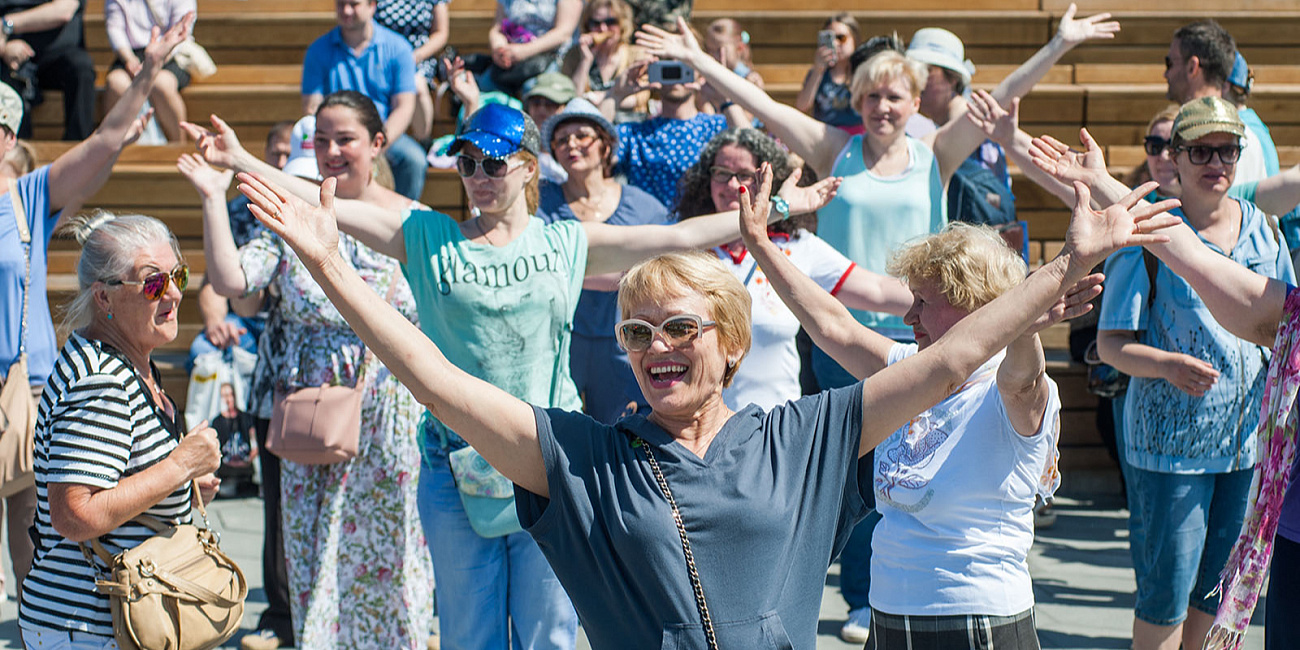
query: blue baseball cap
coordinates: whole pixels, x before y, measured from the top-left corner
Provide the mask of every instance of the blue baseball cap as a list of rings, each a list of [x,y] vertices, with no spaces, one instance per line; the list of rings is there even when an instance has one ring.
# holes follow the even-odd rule
[[[1235,55],[1235,59],[1233,67],[1229,75],[1228,82],[1248,94],[1251,90],[1253,85],[1253,76],[1250,72],[1248,65],[1243,55],[1238,51]]]
[[[482,151],[485,156],[495,158],[504,158],[522,149],[538,156],[541,149],[541,138],[538,128],[531,118],[517,109],[501,104],[489,104],[480,108],[463,123],[456,138],[448,149],[448,154],[455,155],[467,144],[472,144]]]

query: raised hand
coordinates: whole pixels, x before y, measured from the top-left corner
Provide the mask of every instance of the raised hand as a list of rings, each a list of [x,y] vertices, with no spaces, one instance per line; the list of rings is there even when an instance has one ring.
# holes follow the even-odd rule
[[[1067,145],[1047,135],[1032,139],[1029,154],[1034,163],[1045,172],[1065,184],[1080,182],[1090,185],[1108,175],[1104,154],[1100,146],[1085,128],[1080,130],[1080,138],[1085,150],[1081,152],[1073,150]]]
[[[1080,278],[1111,253],[1124,247],[1162,243],[1169,240],[1168,235],[1150,234],[1158,229],[1182,223],[1180,218],[1166,213],[1181,204],[1177,199],[1169,199],[1155,204],[1139,203],[1144,195],[1157,188],[1157,183],[1149,182],[1139,187],[1103,211],[1093,210],[1088,186],[1081,182],[1075,182],[1076,201],[1067,234],[1064,251],[1069,253],[1071,265],[1079,271]]]
[[[1104,275],[1099,273],[1087,276],[1078,282],[1066,292],[1066,295],[1055,304],[1036,321],[1027,328],[1024,335],[1029,335],[1037,333],[1057,323],[1081,316],[1091,311],[1094,307],[1091,301],[1101,294]]]
[[[181,154],[177,161],[177,169],[189,180],[201,197],[208,198],[219,197],[224,198],[228,190],[234,175],[232,170],[219,171],[208,165],[203,158],[196,154]]]
[[[796,168],[783,184],[778,193],[789,205],[791,215],[812,213],[828,204],[835,196],[843,179],[839,177],[829,177],[809,186],[803,187],[798,186],[798,182],[802,175],[802,169]]]
[[[447,71],[447,78],[450,90],[460,99],[463,105],[468,106],[478,107],[480,94],[480,89],[474,76],[465,70],[465,64],[463,59],[458,56],[450,60],[444,59],[444,66]]]
[[[751,196],[747,188],[742,185],[739,189],[740,234],[746,246],[752,248],[759,242],[767,239],[767,227],[771,206],[770,199],[773,176],[770,164],[765,162],[760,165],[758,172],[759,189],[756,195]]]
[[[143,69],[156,74],[170,58],[175,47],[190,37],[190,31],[195,19],[195,12],[189,12],[184,17],[165,32],[160,34],[159,28],[155,26],[152,31],[150,41],[146,46],[143,61]]]
[[[1013,98],[1010,111],[1004,108],[985,90],[977,90],[971,95],[965,117],[983,132],[987,137],[1005,148],[1010,148],[1015,135],[1018,131],[1018,115],[1020,98]]]
[[[290,246],[304,263],[318,266],[331,256],[338,254],[338,237],[337,222],[334,206],[336,179],[328,178],[321,184],[319,208],[307,203],[257,174],[240,172],[238,189],[250,200],[250,209],[257,218]]]
[[[1113,39],[1121,28],[1118,21],[1110,21],[1111,13],[1102,13],[1080,19],[1074,19],[1077,8],[1075,4],[1071,3],[1061,18],[1058,26],[1057,37],[1061,38],[1068,45],[1073,46],[1092,39]]]
[[[677,17],[678,33],[669,32],[657,26],[649,24],[643,25],[636,35],[636,44],[641,47],[649,54],[660,59],[670,59],[687,61],[694,55],[705,55],[703,50],[689,28],[684,18]]]
[[[180,126],[185,133],[195,141],[196,148],[208,163],[221,168],[233,168],[238,157],[246,153],[234,130],[216,115],[211,115],[211,121],[213,128],[209,130],[190,122],[181,122]]]

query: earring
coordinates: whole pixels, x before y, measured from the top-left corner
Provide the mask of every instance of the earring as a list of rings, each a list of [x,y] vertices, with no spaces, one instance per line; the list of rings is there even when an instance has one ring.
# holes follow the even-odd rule
[[[110,311],[107,315],[107,319],[109,320],[113,320],[114,316]]]

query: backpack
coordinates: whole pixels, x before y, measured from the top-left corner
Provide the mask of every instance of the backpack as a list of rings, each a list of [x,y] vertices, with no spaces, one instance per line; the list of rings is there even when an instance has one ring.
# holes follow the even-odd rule
[[[954,173],[949,183],[948,196],[948,220],[998,227],[1016,222],[1015,198],[1005,183],[976,159],[972,157],[966,159]]]

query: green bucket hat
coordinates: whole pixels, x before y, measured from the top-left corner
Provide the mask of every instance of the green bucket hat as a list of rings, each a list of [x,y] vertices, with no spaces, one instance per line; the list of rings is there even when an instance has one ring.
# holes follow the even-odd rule
[[[1176,143],[1192,141],[1213,133],[1226,133],[1241,137],[1245,136],[1246,128],[1233,104],[1219,97],[1203,97],[1188,102],[1182,105],[1175,119],[1172,129],[1172,141]]]

